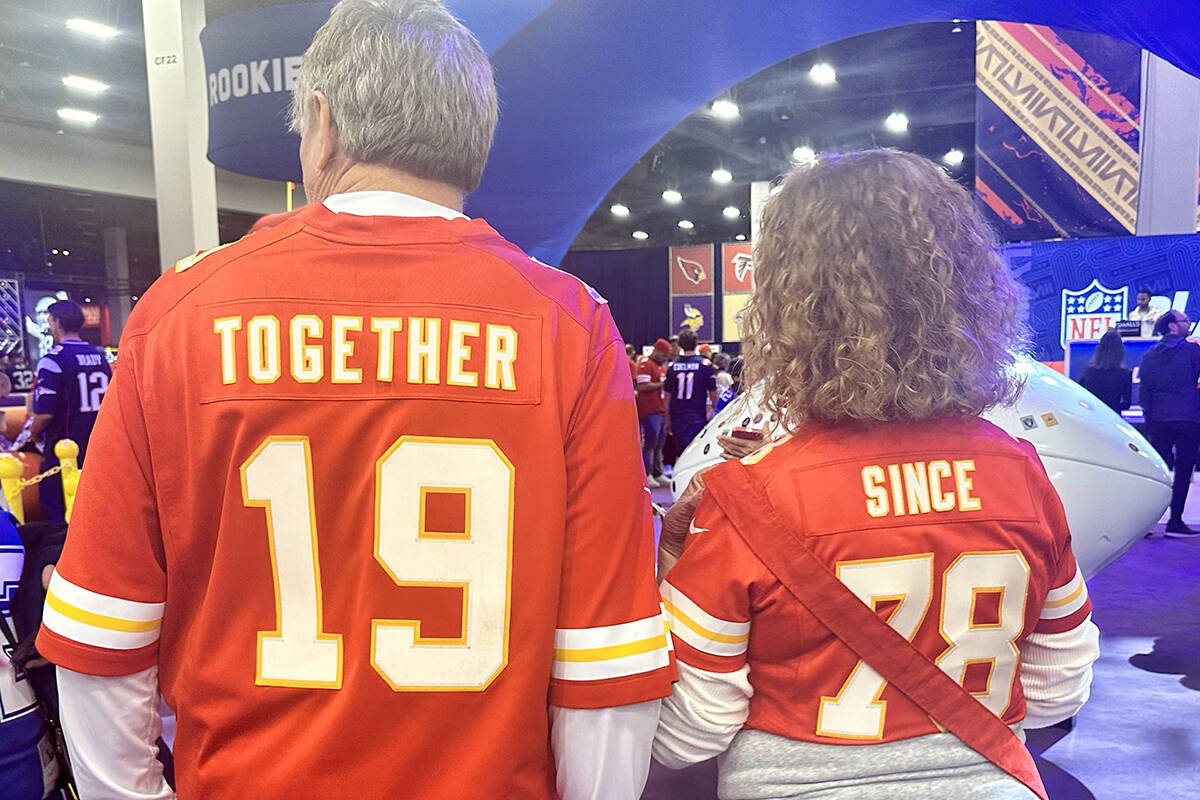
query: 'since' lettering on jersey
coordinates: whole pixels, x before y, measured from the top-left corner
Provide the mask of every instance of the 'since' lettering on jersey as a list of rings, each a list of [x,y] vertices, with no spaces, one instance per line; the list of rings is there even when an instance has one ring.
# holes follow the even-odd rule
[[[375,559],[397,586],[448,587],[462,592],[462,622],[458,638],[423,637],[421,619],[371,619],[370,664],[393,691],[484,691],[507,665],[511,595],[513,515],[515,471],[510,461],[492,440],[402,436],[380,457],[375,466]],[[275,594],[276,629],[258,632],[256,684],[267,686],[341,689],[344,651],[342,634],[326,632],[314,492],[314,464],[307,436],[268,436],[241,466],[243,504],[264,510]],[[464,513],[460,531],[428,530],[426,507],[431,495],[459,497]]]
[[[935,460],[897,464],[864,466],[861,471],[862,486],[865,496],[866,510],[871,517],[880,518],[891,516],[897,517],[954,511],[967,512],[981,511],[982,507],[979,498],[973,496],[975,464],[973,460]]]
[[[271,386],[287,375],[298,384],[361,384],[367,381],[488,389],[508,393],[517,393],[516,361],[518,357],[518,333],[512,326],[467,320],[417,316],[389,317],[331,314],[327,318],[309,313],[283,319],[270,315],[216,317],[212,323],[213,336],[217,337],[221,383],[227,386],[248,382]]]

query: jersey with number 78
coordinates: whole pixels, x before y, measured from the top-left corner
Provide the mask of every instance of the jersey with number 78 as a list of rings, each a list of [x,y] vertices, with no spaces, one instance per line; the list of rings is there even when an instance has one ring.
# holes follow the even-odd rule
[[[636,703],[668,695],[673,670],[653,576],[652,541],[625,350],[605,305],[578,280],[529,260],[480,221],[338,215],[318,204],[221,250],[182,262],[144,295],[126,329],[113,387],[100,415],[65,551],[52,584],[38,649],[62,667],[99,675],[128,674],[157,664],[164,698],[179,714],[175,752],[180,797],[235,797],[251,786],[258,797],[553,797],[554,778],[548,743],[547,705],[586,708]]]
[[[855,595],[1007,724],[1019,723],[1026,714],[1020,672],[1022,642],[1032,634],[1063,634],[1085,623],[1092,608],[1074,557],[1062,506],[1032,448],[978,417],[856,429],[807,426],[797,437],[743,459],[788,524],[804,531],[812,551]],[[900,740],[938,732],[937,724],[815,619],[755,556],[714,502],[706,500],[699,506],[685,550],[661,587],[680,662],[710,673],[733,673],[748,664],[752,687],[747,726],[800,741],[850,744]]]

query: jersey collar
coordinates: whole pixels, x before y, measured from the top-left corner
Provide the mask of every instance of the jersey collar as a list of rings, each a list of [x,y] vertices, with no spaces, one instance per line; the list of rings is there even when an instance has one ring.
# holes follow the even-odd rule
[[[412,195],[388,191],[358,191],[331,195],[322,202],[325,207],[335,213],[362,216],[431,217],[437,217],[449,220],[458,219],[468,219],[464,214],[449,208]]]

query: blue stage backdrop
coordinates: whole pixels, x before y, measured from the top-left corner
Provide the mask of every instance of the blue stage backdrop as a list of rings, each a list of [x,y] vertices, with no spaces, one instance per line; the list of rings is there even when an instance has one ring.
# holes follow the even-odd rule
[[[1108,320],[1122,317],[1133,308],[1138,287],[1147,286],[1155,297],[1154,306],[1182,308],[1193,320],[1200,319],[1200,234],[1174,236],[1093,238],[1008,245],[1004,253],[1015,274],[1027,286],[1035,358],[1045,361],[1063,361],[1066,339],[1094,338],[1091,334],[1106,329]]]

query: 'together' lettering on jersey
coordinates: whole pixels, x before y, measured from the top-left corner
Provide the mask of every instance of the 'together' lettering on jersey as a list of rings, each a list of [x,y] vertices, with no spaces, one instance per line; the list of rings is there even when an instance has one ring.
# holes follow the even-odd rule
[[[873,517],[900,516],[958,511],[963,512],[980,511],[982,507],[980,500],[972,494],[975,464],[973,460],[935,460],[897,464],[864,466],[861,473],[867,512]]]
[[[234,385],[249,381],[261,385],[274,384],[288,374],[299,384],[362,384],[366,381],[471,387],[516,393],[518,336],[515,327],[472,320],[431,317],[372,317],[344,314],[295,314],[283,320],[270,313],[250,316],[234,315],[212,319],[212,332],[220,340],[221,384]]]

